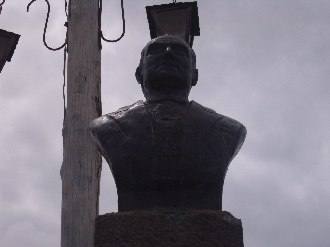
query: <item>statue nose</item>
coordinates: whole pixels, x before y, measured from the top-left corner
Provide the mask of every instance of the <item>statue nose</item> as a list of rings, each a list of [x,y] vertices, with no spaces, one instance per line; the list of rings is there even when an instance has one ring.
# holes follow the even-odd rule
[[[173,49],[169,46],[167,46],[164,52],[164,56],[168,57],[166,56],[168,56],[172,57],[173,55]]]

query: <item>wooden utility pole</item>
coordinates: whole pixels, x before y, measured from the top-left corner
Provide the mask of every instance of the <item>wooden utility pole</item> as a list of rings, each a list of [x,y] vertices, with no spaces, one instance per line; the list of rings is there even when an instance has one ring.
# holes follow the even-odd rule
[[[61,170],[62,186],[61,247],[93,247],[94,243],[95,218],[98,214],[99,181],[101,168],[101,158],[91,140],[88,128],[89,122],[95,118],[101,115],[101,54],[99,44],[99,0],[70,0],[69,8],[68,27],[68,68],[67,101],[67,109],[63,127],[64,157]]]

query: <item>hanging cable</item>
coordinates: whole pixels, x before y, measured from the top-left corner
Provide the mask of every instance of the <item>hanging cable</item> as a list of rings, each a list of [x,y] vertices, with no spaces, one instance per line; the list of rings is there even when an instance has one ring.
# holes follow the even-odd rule
[[[67,59],[67,44],[64,48],[64,53],[63,70],[63,82],[62,91],[64,112],[63,121],[63,126],[65,121],[66,115],[66,96],[65,92],[66,82],[66,75]]]
[[[65,43],[59,47],[57,48],[53,48],[49,46],[48,45],[46,41],[46,34],[48,22],[49,17],[50,13],[50,4],[48,0],[45,0],[48,6],[48,8],[46,20],[44,28],[43,38],[43,42],[46,47],[50,50],[55,51],[59,50],[65,47],[67,41],[65,41]],[[27,12],[29,12],[29,9],[32,3],[36,1],[37,0],[32,0],[27,6]]]
[[[5,1],[6,0],[3,0],[0,4],[0,15],[2,11],[2,6],[4,5]]]
[[[105,38],[103,35],[102,31],[100,31],[101,38],[105,41],[108,42],[117,42],[123,38],[125,34],[125,15],[124,11],[123,0],[121,0],[121,4],[122,20],[123,28],[121,29],[123,29],[122,33],[120,37],[114,40],[110,40]],[[101,24],[102,8],[102,1],[104,0],[99,0],[100,5],[99,10],[100,8],[99,13],[100,17],[99,18]]]
[[[65,0],[65,12],[67,18],[68,16],[68,4],[67,0]]]
[[[66,71],[67,63],[68,43],[68,33],[66,30],[66,36],[64,44],[57,48],[53,48],[49,46],[48,45],[46,41],[46,34],[47,28],[50,12],[50,4],[48,0],[45,0],[47,4],[48,8],[46,20],[44,28],[43,38],[43,42],[46,47],[50,50],[55,51],[57,51],[63,48],[64,48],[64,54],[63,69],[62,74],[63,72],[63,84],[62,88],[63,104],[64,110],[63,125],[65,120],[66,114],[66,97],[65,93],[66,81]],[[68,0],[65,0],[65,10],[66,16],[68,19]],[[37,0],[32,0],[27,6],[27,12],[29,12],[29,10],[30,6]],[[68,22],[65,22],[64,26],[68,29]],[[5,0],[3,0],[3,4]]]
[[[66,116],[66,109],[67,111],[66,102],[66,96],[65,92],[66,82],[66,74],[67,62],[68,44],[68,30],[66,33],[66,37],[64,49],[64,53],[63,70],[63,84],[62,88],[63,104],[64,110],[63,115],[64,113],[63,120],[63,125],[64,127]],[[66,28],[68,28],[68,2],[69,1],[65,0],[65,14],[66,12],[67,21],[65,24]]]

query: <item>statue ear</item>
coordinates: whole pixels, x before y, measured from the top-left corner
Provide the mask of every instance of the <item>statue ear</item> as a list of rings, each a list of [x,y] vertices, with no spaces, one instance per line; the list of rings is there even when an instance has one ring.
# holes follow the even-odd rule
[[[141,68],[139,65],[136,69],[135,76],[139,84],[142,84],[143,82],[143,78]]]
[[[193,71],[192,80],[192,86],[195,86],[197,84],[198,78],[198,69],[194,69]]]

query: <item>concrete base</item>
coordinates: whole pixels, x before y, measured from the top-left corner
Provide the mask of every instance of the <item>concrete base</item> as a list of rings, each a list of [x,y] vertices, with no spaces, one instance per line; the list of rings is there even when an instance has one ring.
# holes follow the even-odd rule
[[[98,216],[96,220],[95,247],[243,247],[243,232],[241,220],[237,219],[229,213],[224,211],[212,211],[167,212],[128,212],[114,213]]]

